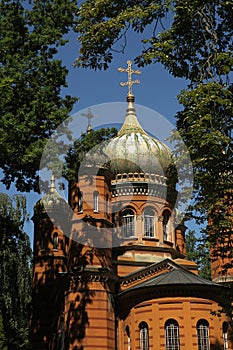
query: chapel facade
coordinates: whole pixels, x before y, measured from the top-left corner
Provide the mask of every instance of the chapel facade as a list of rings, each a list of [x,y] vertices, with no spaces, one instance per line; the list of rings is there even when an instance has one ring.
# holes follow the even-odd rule
[[[176,222],[174,204],[177,197],[176,182],[170,171],[174,166],[170,149],[163,143],[145,132],[137,119],[132,91],[131,64],[128,68],[129,79],[127,83],[129,87],[125,120],[117,136],[91,151],[85,158],[79,173],[69,187],[69,204],[72,209],[72,216],[68,210],[65,202],[56,191],[54,178],[52,179],[49,193],[35,205],[33,220],[35,225],[34,245],[33,308],[31,325],[33,350],[91,350],[95,349],[108,350],[229,350],[233,348],[230,338],[230,321],[224,313],[218,313],[222,308],[229,306],[229,289],[222,283],[206,280],[199,276],[196,264],[186,259],[185,234],[186,227],[181,223]],[[88,132],[92,132],[89,124]]]

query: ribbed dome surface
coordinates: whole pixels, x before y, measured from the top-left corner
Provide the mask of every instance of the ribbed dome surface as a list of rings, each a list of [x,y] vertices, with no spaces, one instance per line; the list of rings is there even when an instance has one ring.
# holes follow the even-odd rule
[[[170,149],[163,143],[157,139],[152,137],[146,133],[138,122],[135,112],[133,96],[128,96],[127,100],[128,102],[128,106],[125,121],[117,136],[111,140],[105,148],[105,152],[110,159],[110,164],[111,170],[114,174],[134,172],[156,174],[164,176],[167,168],[172,162]]]
[[[56,190],[55,185],[55,180],[53,176],[52,176],[50,189],[49,191],[44,197],[37,201],[35,205],[34,206],[34,212],[36,213],[40,213],[54,211],[56,208],[60,210],[62,206],[63,207],[66,208],[66,203],[65,201],[59,194]]]

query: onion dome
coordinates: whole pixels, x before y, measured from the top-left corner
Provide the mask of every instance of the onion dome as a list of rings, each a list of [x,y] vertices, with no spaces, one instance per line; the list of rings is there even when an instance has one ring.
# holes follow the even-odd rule
[[[63,206],[65,209],[66,205],[66,202],[60,195],[57,191],[55,185],[55,178],[52,174],[49,192],[42,198],[38,201],[36,203],[34,207],[34,213],[36,214],[41,213],[52,212],[57,209],[60,210]]]
[[[134,95],[128,93],[127,100],[128,104],[125,121],[117,136],[111,140],[106,147],[105,151],[110,160],[110,168],[114,175],[128,173],[154,174],[162,177],[166,177],[166,172],[169,166],[172,162],[172,157],[170,149],[162,142],[146,133],[141,126],[137,118],[134,105]]]

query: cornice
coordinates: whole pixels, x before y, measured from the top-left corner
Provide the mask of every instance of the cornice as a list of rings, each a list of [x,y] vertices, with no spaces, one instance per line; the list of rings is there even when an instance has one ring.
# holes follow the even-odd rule
[[[170,270],[174,268],[174,264],[168,259],[166,259],[159,263],[156,263],[152,264],[149,266],[129,275],[122,277],[120,277],[119,281],[122,286],[129,286],[134,283],[143,279],[151,276],[158,272],[159,272],[166,269],[169,270]]]
[[[167,193],[167,189],[165,184],[159,184],[140,182],[133,182],[128,181],[124,182],[117,182],[113,184],[112,183],[111,190],[112,196],[113,198],[121,196],[129,196],[127,195],[134,196],[152,196],[162,198],[166,198]]]

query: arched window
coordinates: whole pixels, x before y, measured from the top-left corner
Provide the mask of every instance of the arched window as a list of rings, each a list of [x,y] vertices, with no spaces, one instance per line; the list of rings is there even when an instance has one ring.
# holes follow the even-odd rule
[[[209,333],[209,325],[207,321],[203,319],[202,319],[197,322],[197,328],[198,346],[198,350],[210,350]]]
[[[110,195],[106,194],[105,201],[105,209],[107,215],[109,211],[109,196]]]
[[[140,338],[140,350],[149,350],[149,341],[148,326],[146,322],[141,322],[139,326]]]
[[[177,321],[173,319],[170,319],[166,321],[165,326],[165,336],[166,346],[166,350],[179,350],[180,348],[180,347],[179,326]]]
[[[155,235],[154,224],[155,226],[154,211],[152,209],[148,208],[146,208],[144,212],[144,236],[147,237],[154,237]]]
[[[78,212],[83,212],[83,192],[80,191],[78,194]]]
[[[94,203],[93,208],[93,210],[96,212],[98,212],[99,208],[99,195],[98,191],[94,191],[93,196],[93,205]]]
[[[58,250],[58,233],[56,232],[54,232],[53,237],[53,248],[54,250]]]
[[[132,237],[135,236],[134,218],[134,214],[133,210],[129,209],[128,209],[123,212],[122,221],[123,237],[126,238]]]
[[[169,210],[164,210],[163,215],[162,213],[163,219],[163,233],[164,241],[168,241],[169,239],[169,231],[170,227],[169,226],[169,222],[171,214]]]
[[[41,244],[41,248],[40,246],[41,250],[45,250],[45,238],[44,234],[41,238],[41,242],[40,240]]]
[[[130,350],[131,349],[131,345],[130,332],[129,326],[126,326],[126,330],[127,340],[127,350]]]
[[[223,350],[228,350],[228,322],[223,322],[222,328],[223,334]]]

